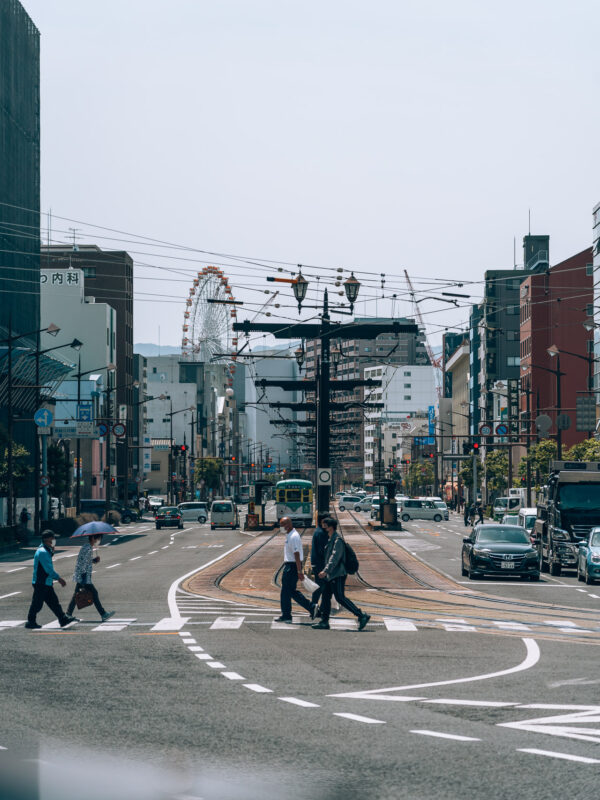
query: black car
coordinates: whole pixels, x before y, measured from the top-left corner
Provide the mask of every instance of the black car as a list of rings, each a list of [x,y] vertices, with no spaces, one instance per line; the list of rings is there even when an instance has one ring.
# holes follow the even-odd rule
[[[80,502],[80,508],[82,513],[90,513],[95,515],[100,519],[104,519],[106,507],[104,499],[82,499]],[[117,512],[120,517],[120,521],[124,524],[128,524],[133,521],[137,521],[139,517],[138,513],[135,509],[126,507],[116,501],[109,501],[110,511]]]
[[[528,533],[519,526],[486,523],[476,526],[470,536],[463,539],[462,556],[462,575],[473,579],[488,574],[517,575],[538,582],[540,575],[539,555],[536,548],[532,546]]]
[[[181,530],[184,526],[180,510],[176,507],[162,506],[156,511],[155,522],[156,529],[159,530],[163,527],[177,527]]]

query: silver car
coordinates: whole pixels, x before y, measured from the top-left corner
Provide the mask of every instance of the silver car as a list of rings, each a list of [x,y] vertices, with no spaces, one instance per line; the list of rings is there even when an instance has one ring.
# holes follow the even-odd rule
[[[187,521],[196,521],[202,524],[208,521],[208,510],[206,502],[194,501],[190,502],[179,503],[178,508],[181,514],[182,520]]]
[[[409,499],[404,502],[401,507],[400,514],[402,521],[406,522],[413,519],[419,519],[432,520],[436,522],[441,522],[444,518],[444,511],[435,505],[435,501],[427,500]]]
[[[339,510],[343,512],[346,508],[356,510],[361,510],[359,506],[363,499],[359,496],[355,495],[344,495],[339,498]]]

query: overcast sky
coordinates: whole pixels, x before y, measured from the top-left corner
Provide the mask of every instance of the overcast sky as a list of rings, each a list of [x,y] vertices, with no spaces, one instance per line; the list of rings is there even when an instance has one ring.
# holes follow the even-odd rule
[[[550,235],[553,264],[591,245],[591,210],[600,199],[598,144],[600,78],[597,55],[600,6],[596,0],[505,0],[500,4],[471,1],[240,0],[21,0],[41,33],[42,139],[42,210],[53,209],[53,241],[67,241],[69,227],[78,227],[80,241],[94,241],[89,227],[59,219],[65,217],[125,232],[99,245],[129,249],[139,263],[184,269],[179,275],[140,265],[136,271],[135,342],[157,341],[159,324],[162,344],[180,344],[183,303],[195,264],[164,257],[205,258],[191,252],[161,251],[136,243],[141,235],[195,249],[322,267],[306,270],[314,287],[316,275],[328,276],[327,267],[354,267],[361,281],[386,273],[384,295],[399,294],[393,312],[410,314],[403,274],[405,268],[426,297],[432,279],[480,281],[486,268],[512,267],[515,236],[518,262],[531,208],[532,232]],[[232,266],[229,273],[235,297],[257,304],[268,269]],[[434,345],[444,325],[458,325],[468,313],[428,299],[420,304]],[[365,283],[359,314],[391,313],[390,300],[374,300],[381,291]],[[480,284],[461,290],[480,298]],[[296,310],[287,307],[278,313],[296,319]]]

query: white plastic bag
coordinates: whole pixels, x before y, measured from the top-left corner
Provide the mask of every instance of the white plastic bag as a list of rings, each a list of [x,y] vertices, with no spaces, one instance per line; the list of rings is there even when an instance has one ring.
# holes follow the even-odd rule
[[[304,579],[300,584],[303,590],[307,593],[311,594],[319,588],[317,583],[312,580],[305,574]]]

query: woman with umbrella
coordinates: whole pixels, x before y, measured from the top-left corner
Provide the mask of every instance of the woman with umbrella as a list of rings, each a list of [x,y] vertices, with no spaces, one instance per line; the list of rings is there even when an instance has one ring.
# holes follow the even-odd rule
[[[114,616],[114,611],[107,612],[102,605],[97,590],[92,582],[92,576],[93,564],[99,563],[100,559],[98,555],[94,556],[93,551],[94,546],[99,546],[102,539],[102,533],[117,533],[116,529],[106,523],[94,521],[80,526],[70,538],[87,537],[88,541],[82,545],[76,563],[73,579],[76,583],[74,594],[69,604],[67,613],[71,615],[75,607],[78,593],[82,590],[90,592],[95,607],[101,617],[102,623]]]

